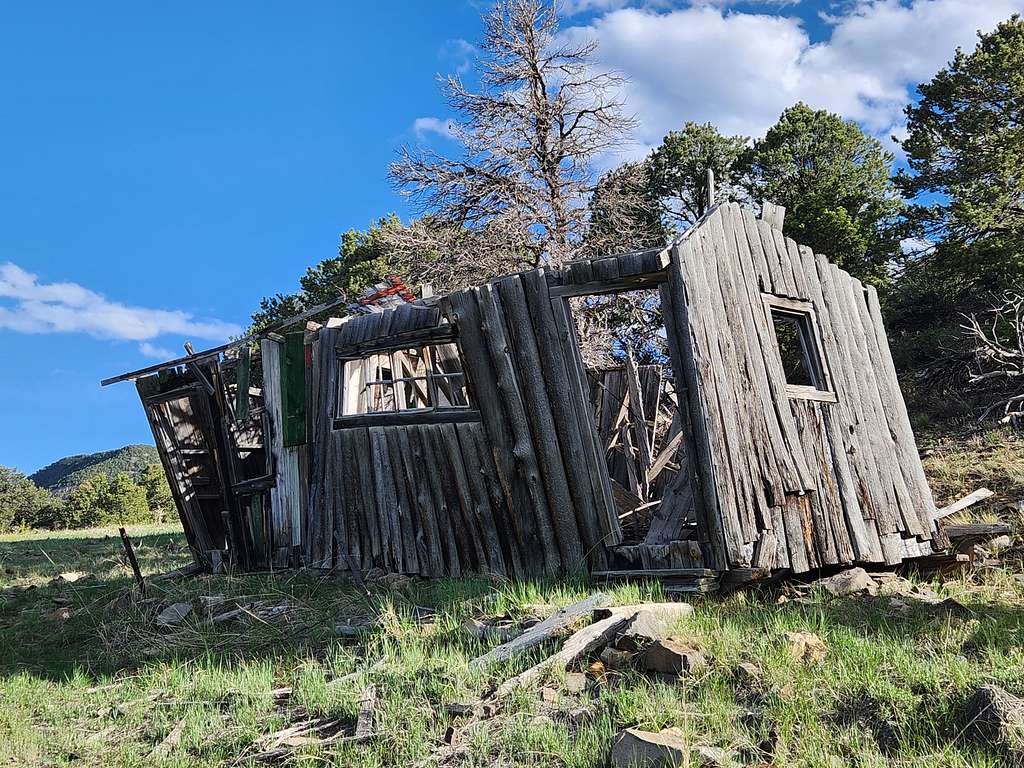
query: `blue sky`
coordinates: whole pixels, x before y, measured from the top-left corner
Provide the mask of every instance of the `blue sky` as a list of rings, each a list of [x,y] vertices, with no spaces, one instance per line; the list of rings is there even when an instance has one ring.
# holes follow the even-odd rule
[[[437,91],[436,74],[463,69],[480,32],[480,2],[262,3],[52,3],[0,3],[0,462],[28,472],[65,455],[152,441],[132,384],[100,389],[99,379],[180,352],[183,340],[208,347],[243,325],[262,295],[293,288],[303,268],[335,253],[339,234],[389,212],[410,213],[385,180],[386,165],[405,141],[448,142],[434,129],[450,117]],[[641,123],[634,143],[604,165],[642,154],[687,119],[712,120],[728,131],[757,136],[798,97],[845,114],[882,138],[901,128],[900,109],[914,83],[931,76],[958,44],[973,45],[973,29],[990,27],[1022,4],[1016,0],[843,3],[691,3],[572,0],[560,3],[565,36],[598,38],[600,62],[621,70],[632,80],[624,96]]]

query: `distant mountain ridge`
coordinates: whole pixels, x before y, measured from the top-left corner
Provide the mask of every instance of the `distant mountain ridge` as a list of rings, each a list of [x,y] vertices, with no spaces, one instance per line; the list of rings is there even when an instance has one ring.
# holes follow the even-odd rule
[[[79,485],[95,475],[104,474],[111,478],[122,472],[128,474],[133,480],[138,481],[145,467],[160,461],[156,448],[149,445],[136,444],[109,451],[65,457],[37,471],[29,477],[37,486],[47,489],[64,499]]]

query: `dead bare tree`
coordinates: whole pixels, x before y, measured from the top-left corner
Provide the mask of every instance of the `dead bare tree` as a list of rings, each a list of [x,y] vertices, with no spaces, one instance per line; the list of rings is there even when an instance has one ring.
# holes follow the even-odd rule
[[[969,384],[976,386],[992,386],[1002,394],[982,415],[984,419],[997,409],[1002,409],[1001,422],[1021,426],[1024,422],[1024,383],[1019,383],[1024,375],[1024,288],[1015,288],[1001,293],[991,308],[982,313],[969,315],[962,327],[972,346],[973,367],[969,375]]]
[[[620,75],[595,69],[591,59],[597,43],[567,44],[557,40],[558,18],[552,6],[539,0],[500,0],[486,19],[486,29],[477,62],[480,91],[470,90],[457,75],[444,78],[443,88],[448,104],[461,118],[452,122],[452,131],[462,148],[457,157],[447,157],[431,149],[405,147],[388,171],[393,184],[435,220],[488,235],[498,233],[498,250],[523,256],[532,267],[542,263],[560,264],[572,258],[583,239],[587,218],[586,201],[593,186],[592,164],[596,156],[621,144],[635,122],[624,114],[617,93],[624,82]]]

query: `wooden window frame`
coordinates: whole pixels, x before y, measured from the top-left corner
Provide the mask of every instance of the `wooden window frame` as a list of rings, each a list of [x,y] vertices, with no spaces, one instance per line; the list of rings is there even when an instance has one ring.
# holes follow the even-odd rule
[[[376,426],[404,426],[427,424],[477,422],[481,420],[480,412],[474,403],[471,389],[466,374],[461,347],[447,328],[438,338],[421,338],[417,342],[398,345],[392,341],[357,351],[341,348],[336,349],[335,363],[342,372],[346,363],[365,360],[375,354],[387,354],[413,348],[425,351],[423,376],[405,376],[386,380],[380,379],[363,381],[363,386],[394,384],[409,381],[423,381],[433,406],[389,411],[379,411],[357,414],[342,414],[345,380],[345,376],[340,373],[337,377],[337,387],[335,411],[332,425],[334,429]],[[433,361],[428,351],[431,347],[454,343],[462,368],[461,372],[435,373],[433,369]],[[467,402],[465,406],[438,406],[438,379],[450,380],[462,377]]]
[[[809,301],[762,293],[762,297],[767,320],[776,341],[776,350],[781,358],[781,350],[778,346],[778,338],[773,317],[777,315],[797,320],[804,365],[814,383],[810,385],[794,385],[785,380],[785,392],[790,399],[800,399],[831,403],[839,402],[832,385],[832,377],[825,357],[815,310],[813,304]]]

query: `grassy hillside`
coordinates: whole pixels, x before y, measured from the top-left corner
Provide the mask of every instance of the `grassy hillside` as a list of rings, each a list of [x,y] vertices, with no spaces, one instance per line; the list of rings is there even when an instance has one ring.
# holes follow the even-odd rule
[[[515,624],[599,589],[578,579],[514,584],[478,578],[419,581],[398,585],[372,584],[366,598],[346,579],[313,574],[199,577],[176,585],[151,585],[149,598],[129,597],[130,578],[116,538],[95,531],[36,538],[0,538],[0,764],[35,766],[234,766],[266,764],[356,766],[552,766],[603,768],[616,733],[626,727],[679,728],[689,744],[730,749],[748,766],[932,766],[995,768],[1006,761],[997,748],[973,744],[956,724],[956,714],[974,686],[992,681],[1018,693],[1024,690],[1023,586],[1004,569],[981,570],[946,583],[920,586],[957,601],[952,609],[906,597],[801,595],[790,588],[694,598],[696,613],[673,626],[673,632],[704,651],[709,665],[695,674],[660,681],[633,670],[589,680],[584,691],[567,689],[560,674],[553,675],[543,698],[536,687],[519,692],[479,720],[457,713],[449,705],[469,702],[552,651],[554,644],[489,668],[473,669],[468,662],[498,641],[475,638],[462,627],[466,619],[505,616]],[[364,744],[326,743],[273,736],[286,727],[315,720],[344,731],[352,727],[361,694],[371,682],[377,687],[376,738]],[[185,561],[180,538],[161,530],[136,529],[133,533],[145,571],[162,570]],[[787,631],[818,634],[828,651],[820,663],[800,662],[787,651]],[[614,587],[616,603],[664,600],[657,584]],[[192,611],[179,625],[160,627],[155,619],[166,606],[188,601]],[[211,620],[210,600],[254,606],[223,622]],[[758,666],[757,680],[736,676],[740,661]],[[365,633],[355,638],[335,627],[368,622]],[[52,578],[67,570],[82,570],[70,580]],[[282,743],[281,752],[267,762],[267,751]]]
[[[138,444],[125,446],[111,451],[65,457],[37,471],[29,478],[38,486],[44,488],[64,498],[76,487],[89,478],[99,474],[104,474],[111,478],[122,472],[127,474],[134,480],[138,480],[143,469],[148,465],[160,462],[155,446]]]
[[[466,620],[502,618],[513,626],[601,589],[623,604],[666,599],[655,582],[607,588],[578,579],[516,583],[480,578],[370,582],[365,596],[345,578],[309,572],[200,577],[174,584],[151,583],[147,599],[131,591],[131,577],[115,532],[97,530],[0,536],[0,766],[230,766],[261,765],[474,768],[488,766],[604,768],[615,736],[622,728],[678,729],[689,745],[728,750],[742,766],[997,768],[1011,759],[994,744],[973,742],[957,717],[974,688],[990,682],[1024,695],[1024,580],[1019,547],[1006,549],[1000,563],[981,564],[944,582],[914,580],[912,591],[835,597],[787,584],[722,596],[694,596],[695,615],[678,621],[671,631],[705,654],[707,666],[677,679],[657,679],[633,669],[587,679],[584,689],[570,688],[558,673],[477,716],[450,706],[469,703],[554,650],[557,642],[489,668],[472,668],[468,662],[499,641],[466,632]],[[1024,492],[1024,442],[1010,431],[981,435],[920,435],[931,482],[941,503],[987,484],[999,495],[975,514],[1021,522],[1013,504]],[[180,530],[149,527],[130,531],[144,571],[171,570],[189,561]],[[328,740],[353,729],[359,700],[370,683],[377,687],[376,738],[361,744]],[[824,658],[813,662],[793,656],[786,633],[813,632],[826,645]],[[184,601],[191,609],[180,623],[161,627],[156,618],[169,606]],[[282,729],[313,722],[327,743]]]

